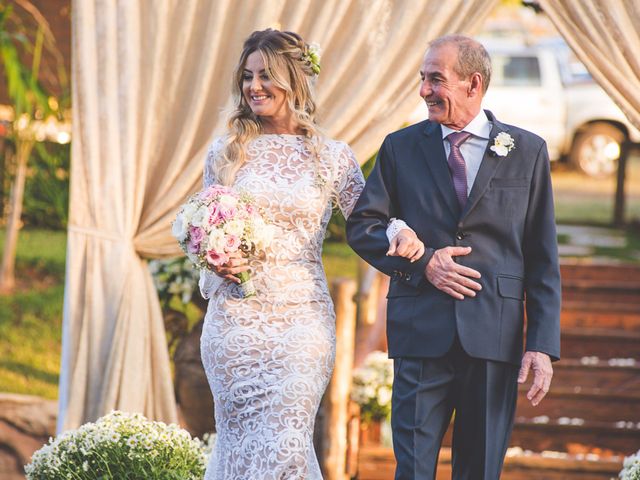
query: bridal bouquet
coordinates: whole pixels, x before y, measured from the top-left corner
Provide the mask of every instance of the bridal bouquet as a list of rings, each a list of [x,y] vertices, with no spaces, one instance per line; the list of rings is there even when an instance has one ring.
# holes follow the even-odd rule
[[[115,411],[91,423],[87,423],[75,430],[64,432],[34,453],[30,464],[24,466],[27,480],[61,480],[70,478],[80,480],[160,479],[202,479],[211,448],[211,440],[203,442],[192,438],[189,433],[176,425],[150,421],[141,415]]]
[[[219,185],[212,185],[190,197],[180,210],[172,226],[172,232],[189,259],[200,269],[208,269],[228,263],[230,254],[240,251],[246,255],[253,255],[267,247],[273,238],[273,227],[266,222],[248,194],[239,194],[230,188]],[[248,272],[243,272],[237,275],[241,282],[240,288],[244,299],[256,294]]]
[[[353,377],[352,399],[361,406],[361,416],[365,422],[369,422],[373,420],[381,420],[387,418],[391,412],[391,397],[393,378],[393,362],[390,360],[385,352],[375,351],[369,354],[365,359],[363,365],[354,372]]]

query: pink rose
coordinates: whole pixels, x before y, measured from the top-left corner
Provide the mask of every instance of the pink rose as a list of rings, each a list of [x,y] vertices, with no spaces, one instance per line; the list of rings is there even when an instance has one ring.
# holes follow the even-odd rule
[[[214,200],[218,196],[224,194],[228,194],[230,190],[229,188],[218,184],[214,184],[206,188],[201,192],[200,196],[203,200],[210,201]]]
[[[191,240],[195,243],[201,243],[205,236],[205,232],[202,228],[193,226],[192,225],[189,229],[189,235]]]
[[[209,225],[217,225],[221,223],[224,219],[221,209],[220,205],[216,203],[212,203],[208,208],[209,212],[209,216],[208,221]]]
[[[197,254],[199,253],[200,245],[202,244],[194,242],[191,238],[187,243],[187,251],[188,253]]]
[[[224,221],[234,218],[236,215],[236,207],[230,207],[221,205],[220,208],[219,212],[222,219]]]
[[[212,250],[208,250],[206,254],[206,259],[209,264],[213,266],[219,266],[229,262],[229,256],[223,253],[218,253]]]
[[[191,226],[189,229],[189,240],[187,243],[187,248],[189,253],[198,254],[200,249],[201,244],[205,236],[205,232],[202,228],[198,227]]]
[[[225,252],[229,253],[237,251],[239,247],[241,242],[239,237],[235,235],[227,235],[225,241],[226,239],[225,246]]]

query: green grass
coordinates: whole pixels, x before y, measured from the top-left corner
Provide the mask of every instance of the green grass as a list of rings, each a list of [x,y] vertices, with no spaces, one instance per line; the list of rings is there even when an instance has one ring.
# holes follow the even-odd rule
[[[552,172],[556,217],[558,223],[577,224],[608,225],[612,222],[616,187],[616,176],[598,179],[588,177],[563,165],[555,165]],[[640,156],[635,156],[630,158],[627,168],[625,187],[625,220],[629,223],[640,223]]]
[[[63,300],[66,238],[65,232],[28,230],[20,232],[16,261],[16,266],[18,289],[13,295],[0,296],[0,391],[36,395],[52,399],[57,398],[58,380],[60,365],[61,324]],[[0,241],[4,242],[4,231],[0,231]]]
[[[585,198],[585,196],[580,194],[566,193],[556,194],[555,203],[556,219],[558,223],[575,224],[607,225],[611,223],[613,218],[614,204],[613,195],[595,195]],[[634,222],[640,221],[640,200],[635,200],[629,204],[625,210],[625,217],[627,221]]]
[[[326,274],[329,279],[338,277],[342,277],[356,279],[357,275],[359,258],[346,243],[325,242],[323,249],[323,261]]]
[[[594,255],[600,257],[606,257],[618,260],[627,263],[640,263],[640,230],[635,229],[633,230],[629,230],[624,232],[626,239],[626,245],[624,248],[604,247],[595,247]]]

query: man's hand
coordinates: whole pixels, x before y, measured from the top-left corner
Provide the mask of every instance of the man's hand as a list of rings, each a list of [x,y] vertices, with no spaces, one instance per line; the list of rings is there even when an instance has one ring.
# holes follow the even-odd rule
[[[435,252],[427,265],[425,274],[429,282],[442,291],[459,300],[463,300],[465,297],[475,297],[476,291],[480,291],[482,287],[479,283],[470,279],[474,278],[477,279],[481,278],[481,274],[475,270],[456,263],[452,257],[467,255],[471,252],[471,247],[446,247],[435,251]]]
[[[419,240],[417,236],[413,230],[403,228],[392,239],[386,256],[399,256],[409,259],[412,263],[419,259],[424,254],[425,248],[423,242]]]
[[[553,373],[552,363],[550,358],[546,353],[531,351],[526,351],[522,360],[522,365],[519,372],[518,383],[523,384],[527,379],[529,371],[533,369],[533,383],[527,394],[527,399],[531,401],[532,405],[537,406],[549,390]]]
[[[228,262],[219,266],[213,266],[212,269],[218,276],[238,284],[241,282],[239,278],[234,275],[249,270],[248,259],[239,252],[236,253],[231,255]]]

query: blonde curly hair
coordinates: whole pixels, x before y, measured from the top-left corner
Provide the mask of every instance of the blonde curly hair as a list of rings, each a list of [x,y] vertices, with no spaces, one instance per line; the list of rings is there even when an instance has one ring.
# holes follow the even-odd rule
[[[259,52],[263,58],[266,72],[274,85],[285,91],[286,102],[307,145],[318,163],[322,134],[315,121],[316,104],[314,98],[313,84],[317,73],[311,58],[309,45],[297,33],[270,29],[253,32],[244,43],[242,52],[234,73],[232,90],[234,101],[234,106],[228,117],[228,134],[225,139],[225,144],[220,156],[215,163],[215,175],[222,184],[231,186],[239,169],[246,161],[246,144],[263,132],[263,127],[258,116],[253,113],[243,94],[243,77],[247,59],[254,52]]]

